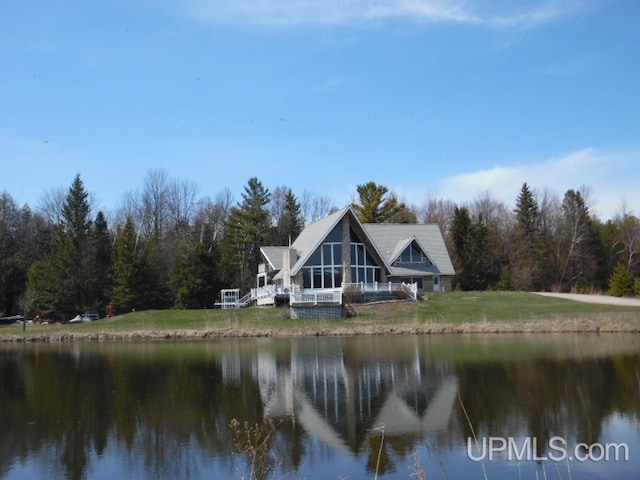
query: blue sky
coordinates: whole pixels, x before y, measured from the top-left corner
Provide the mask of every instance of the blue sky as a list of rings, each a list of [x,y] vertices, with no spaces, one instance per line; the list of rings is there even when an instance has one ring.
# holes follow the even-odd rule
[[[409,203],[420,204],[430,195],[466,203],[485,190],[511,205],[524,181],[537,189],[549,188],[559,194],[585,184],[592,190],[592,210],[605,220],[614,214],[624,198],[634,214],[640,214],[640,4],[635,0],[59,0],[4,0],[0,7],[0,185],[20,203],[35,205],[44,191],[69,186],[77,172],[102,209],[115,209],[126,192],[142,188],[144,177],[152,169],[165,168],[172,178],[196,181],[200,196],[214,196],[227,187],[238,197],[250,176],[256,176],[269,188],[287,184],[299,195],[304,190],[332,198],[338,207],[351,201],[356,185],[371,180],[388,187]]]

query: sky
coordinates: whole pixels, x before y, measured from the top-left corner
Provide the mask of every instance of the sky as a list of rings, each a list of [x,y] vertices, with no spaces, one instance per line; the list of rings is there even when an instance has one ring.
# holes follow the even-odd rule
[[[536,191],[550,190],[561,197],[567,189],[589,187],[591,211],[605,221],[623,206],[640,216],[640,3],[636,0],[91,0],[3,0],[0,4],[0,186],[20,204],[36,205],[45,192],[69,187],[78,172],[99,209],[115,211],[127,193],[141,189],[150,170],[164,169],[172,179],[185,179],[197,183],[199,197],[212,196],[228,188],[238,200],[249,178],[255,176],[269,189],[287,185],[299,196],[304,191],[331,198],[339,208],[354,200],[356,186],[370,181],[386,186],[408,204],[419,205],[431,196],[463,204],[486,192],[512,206],[524,181]]]

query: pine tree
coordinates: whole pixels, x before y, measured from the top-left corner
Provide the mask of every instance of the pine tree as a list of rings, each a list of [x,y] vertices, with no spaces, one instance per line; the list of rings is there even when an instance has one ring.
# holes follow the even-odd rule
[[[92,304],[91,307],[95,309],[103,309],[110,298],[112,287],[112,238],[103,212],[99,211],[96,217],[93,230],[90,239],[90,269],[92,273],[91,278],[91,286],[90,299]]]
[[[596,247],[593,241],[595,237],[588,208],[581,193],[570,188],[565,194],[561,208],[562,216],[560,231],[559,248],[561,255],[561,266],[560,285],[566,285],[570,290],[577,282],[592,283],[595,270],[595,259],[592,252]]]
[[[471,232],[471,220],[468,209],[465,206],[460,208],[456,206],[451,227],[451,235],[455,249],[454,256],[454,260],[456,272],[456,280],[460,288],[465,289],[468,287],[468,278],[470,274],[468,262],[468,256]]]
[[[277,237],[275,240],[275,244],[280,245],[288,245],[298,237],[304,226],[301,211],[301,207],[292,191],[289,189],[286,194],[285,197],[284,211],[278,222],[276,229],[277,233]]]
[[[230,286],[234,286],[246,292],[255,285],[257,267],[261,260],[260,247],[269,243],[270,226],[270,217],[266,207],[270,199],[270,193],[255,176],[250,178],[242,196],[242,202],[231,210],[230,216],[227,222],[223,241],[221,265],[224,280]]]
[[[51,246],[51,253],[41,261],[32,266],[29,275],[29,288],[38,294],[37,306],[42,312],[64,319],[93,306],[91,291],[92,277],[90,240],[92,233],[93,223],[90,219],[91,209],[88,200],[88,194],[78,173],[71,185],[62,207],[61,219]]]
[[[543,270],[542,266],[543,260],[543,246],[540,229],[540,211],[535,197],[525,181],[517,198],[515,211],[516,219],[516,226],[514,238],[515,244],[513,249],[509,274],[511,285],[515,288],[521,290],[536,290],[543,287]]]
[[[395,194],[388,194],[388,188],[382,185],[378,185],[374,182],[369,182],[365,184],[357,185],[358,202],[351,204],[361,222],[366,223],[388,223],[408,208],[404,204],[399,201]]]
[[[114,276],[114,285],[111,302],[119,312],[127,312],[136,307],[139,300],[138,291],[140,280],[140,262],[137,250],[137,237],[132,220],[129,216],[118,238],[115,246],[113,270]]]
[[[629,272],[627,268],[622,264],[618,264],[615,268],[613,273],[609,281],[609,287],[608,294],[617,297],[630,296],[635,293],[635,281],[633,276]]]
[[[62,209],[61,242],[65,278],[68,282],[68,297],[66,301],[68,308],[63,310],[71,313],[83,311],[91,306],[90,290],[91,274],[89,241],[93,224],[90,218],[91,211],[88,201],[88,195],[79,174],[75,177]]]
[[[516,207],[515,211],[517,224],[520,232],[520,236],[524,239],[527,247],[531,247],[537,243],[537,236],[540,231],[540,214],[537,202],[526,181],[522,187],[516,201]]]
[[[473,223],[467,207],[455,207],[451,230],[451,234],[455,250],[454,256],[459,287],[465,290],[486,290],[490,280],[498,279],[490,277],[492,270],[490,254],[488,250],[488,241],[489,231],[483,220],[482,215]]]
[[[191,309],[196,308],[213,308],[220,286],[217,273],[219,261],[219,256],[216,248],[206,248],[203,244],[199,243],[194,246],[185,248],[177,257],[172,274],[172,281],[175,292],[175,307]]]

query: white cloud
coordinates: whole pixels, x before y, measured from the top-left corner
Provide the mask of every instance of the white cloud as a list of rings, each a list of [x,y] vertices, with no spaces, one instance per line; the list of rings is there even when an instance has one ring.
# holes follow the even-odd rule
[[[226,23],[280,27],[318,25],[344,26],[365,24],[400,18],[433,23],[452,23],[481,25],[493,28],[528,28],[559,19],[579,14],[590,8],[594,0],[547,0],[543,3],[532,0],[519,1],[481,0],[470,1],[466,0],[183,0],[186,4],[189,14],[198,20],[210,23]]]
[[[508,205],[513,205],[523,183],[527,182],[532,189],[541,191],[548,188],[561,196],[569,189],[578,189],[584,186],[590,188],[593,195],[592,212],[603,219],[611,218],[619,208],[623,197],[627,201],[630,209],[636,214],[640,214],[640,192],[637,187],[640,176],[639,152],[604,152],[590,147],[561,156],[525,165],[509,166],[499,166],[449,177],[440,182],[439,196],[461,203],[470,202],[481,192],[488,191],[495,197]]]

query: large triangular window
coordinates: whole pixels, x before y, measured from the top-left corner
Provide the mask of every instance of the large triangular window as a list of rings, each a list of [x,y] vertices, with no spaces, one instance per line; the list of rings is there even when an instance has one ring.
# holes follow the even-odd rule
[[[407,264],[421,264],[432,265],[432,264],[426,255],[414,240],[407,246],[397,259],[396,263]]]
[[[341,287],[342,283],[343,271],[342,227],[338,224],[309,258],[302,269],[303,277],[303,288],[324,289]],[[381,268],[375,261],[369,248],[352,229],[350,233],[350,246],[349,250],[351,269],[351,282],[356,283],[370,283],[379,282],[381,277]]]

